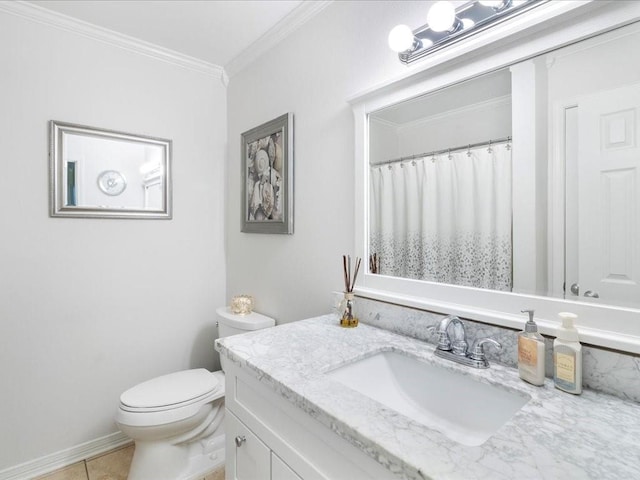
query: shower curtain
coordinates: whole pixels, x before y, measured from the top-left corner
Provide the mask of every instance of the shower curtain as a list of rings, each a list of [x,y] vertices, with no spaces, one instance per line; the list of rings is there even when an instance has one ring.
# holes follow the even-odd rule
[[[512,286],[511,183],[511,150],[509,144],[505,143],[426,157],[405,162],[371,167],[370,254],[378,253],[380,274],[482,288],[510,291]]]

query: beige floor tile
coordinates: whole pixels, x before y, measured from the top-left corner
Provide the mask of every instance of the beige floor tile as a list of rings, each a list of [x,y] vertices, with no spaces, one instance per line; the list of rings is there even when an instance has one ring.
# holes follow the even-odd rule
[[[221,468],[205,476],[203,480],[225,480],[225,471],[224,467],[221,467]]]
[[[88,480],[126,480],[130,466],[134,450],[134,445],[126,447],[92,459],[87,461]]]
[[[51,473],[44,476],[38,477],[34,480],[87,480],[88,478],[84,460],[82,461]]]

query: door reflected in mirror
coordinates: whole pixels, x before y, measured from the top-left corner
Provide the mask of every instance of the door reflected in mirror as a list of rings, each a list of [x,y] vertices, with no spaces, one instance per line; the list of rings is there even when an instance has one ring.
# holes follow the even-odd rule
[[[140,136],[53,121],[51,125],[51,216],[107,217],[128,218],[171,218],[170,164],[171,140]]]
[[[369,261],[372,273],[434,282],[640,308],[640,148],[638,144],[640,101],[640,58],[634,53],[640,45],[640,27],[633,24],[519,63],[374,112],[369,115]]]

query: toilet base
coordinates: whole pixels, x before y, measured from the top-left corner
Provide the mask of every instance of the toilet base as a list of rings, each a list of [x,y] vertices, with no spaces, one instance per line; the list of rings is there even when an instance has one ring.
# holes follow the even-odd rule
[[[128,480],[199,480],[207,474],[223,465],[225,461],[224,406],[224,398],[220,398],[213,403],[203,406],[199,415],[175,425],[152,427],[150,431],[143,428],[132,428],[120,425],[122,429],[135,440],[135,449],[129,473]],[[167,433],[172,431],[178,434],[168,436]],[[188,429],[180,433],[180,427]]]
[[[168,443],[141,441],[135,442],[135,450],[127,480],[200,480],[207,474],[223,466],[225,461],[224,434],[196,442],[186,447],[179,445],[172,445]]]

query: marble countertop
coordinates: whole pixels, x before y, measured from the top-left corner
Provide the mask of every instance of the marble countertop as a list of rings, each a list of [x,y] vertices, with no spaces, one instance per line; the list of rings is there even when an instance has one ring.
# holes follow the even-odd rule
[[[547,379],[543,387],[535,387],[520,380],[515,369],[493,364],[486,370],[473,369],[433,356],[434,345],[363,324],[354,329],[340,328],[332,314],[245,334],[216,340],[216,349],[230,361],[236,363],[288,400],[402,478],[413,479],[600,479],[640,479],[640,404],[588,390],[578,397],[555,389],[552,380]],[[481,446],[465,446],[453,441],[439,432],[400,414],[327,377],[326,372],[381,351],[397,351],[477,379],[528,394],[532,399]]]

